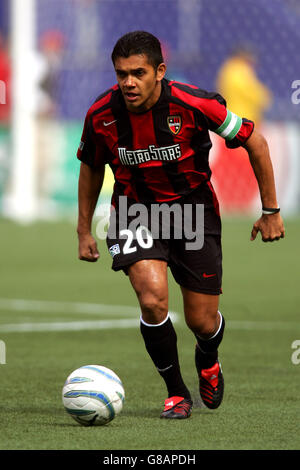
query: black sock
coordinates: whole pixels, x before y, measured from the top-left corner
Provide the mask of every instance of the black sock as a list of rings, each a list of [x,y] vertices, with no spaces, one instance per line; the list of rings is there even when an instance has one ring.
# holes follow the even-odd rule
[[[188,399],[191,399],[190,393],[183,381],[180,370],[177,347],[177,336],[169,316],[168,319],[158,325],[149,325],[141,320],[140,327],[146,348],[153,362],[161,376],[164,380],[166,384],[168,392],[168,397],[177,396],[181,396]]]
[[[225,320],[223,316],[219,312],[221,321],[221,323],[217,332],[213,337],[208,339],[204,339],[196,335],[197,343],[196,351],[195,356],[196,364],[198,369],[206,369],[212,367],[218,359],[218,347],[222,340],[224,332],[225,324]]]

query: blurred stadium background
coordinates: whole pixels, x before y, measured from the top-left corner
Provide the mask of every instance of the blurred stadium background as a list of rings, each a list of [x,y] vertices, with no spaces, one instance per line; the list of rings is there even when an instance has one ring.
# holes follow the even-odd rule
[[[293,103],[293,84],[300,76],[298,60],[300,37],[300,6],[298,0],[228,0],[225,7],[221,0],[24,0],[2,0],[0,4],[0,74],[2,97],[0,108],[0,213],[5,216],[23,220],[50,219],[60,216],[70,216],[76,212],[77,180],[79,165],[75,156],[86,111],[98,94],[116,82],[110,56],[115,41],[128,30],[146,29],[160,38],[168,66],[168,77],[197,85],[204,89],[222,91],[232,111],[245,112],[244,117],[254,118],[268,139],[274,165],[280,204],[285,214],[298,214],[300,206],[299,184],[300,172],[300,104]],[[246,214],[259,210],[260,204],[256,185],[243,150],[231,151],[229,157],[221,139],[213,134],[214,148],[211,158],[215,186],[218,193],[223,214]],[[255,63],[253,70],[250,62],[244,68],[242,62],[228,63],[232,54],[242,47]],[[102,199],[109,198],[112,183],[111,174],[108,169]],[[231,87],[226,83],[225,62],[232,80]],[[251,92],[253,102],[249,103],[247,95]],[[230,101],[233,93],[236,102]]]

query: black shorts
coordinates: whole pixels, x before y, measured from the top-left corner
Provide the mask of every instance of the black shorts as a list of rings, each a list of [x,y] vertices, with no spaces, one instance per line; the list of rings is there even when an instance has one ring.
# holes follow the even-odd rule
[[[217,295],[221,294],[222,272],[221,222],[210,187],[201,185],[198,189],[178,201],[159,206],[154,204],[147,206],[147,211],[142,207],[143,217],[140,216],[140,206],[135,206],[135,202],[127,199],[118,204],[112,217],[106,239],[109,251],[113,258],[112,269],[116,271],[122,270],[127,274],[129,266],[138,261],[146,259],[158,259],[166,261],[176,282],[181,286],[193,291],[206,294]]]

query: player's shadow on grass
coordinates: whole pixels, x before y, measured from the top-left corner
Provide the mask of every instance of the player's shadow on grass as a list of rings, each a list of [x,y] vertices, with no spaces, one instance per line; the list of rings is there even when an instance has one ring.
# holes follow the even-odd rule
[[[117,426],[117,421],[128,418],[135,418],[139,417],[142,418],[146,418],[156,420],[158,419],[161,411],[159,407],[146,408],[140,409],[132,408],[127,408],[123,409],[121,414],[116,421],[116,423],[114,419],[114,426]],[[198,390],[194,390],[191,392],[193,403],[193,408],[194,412],[192,415],[196,413],[202,415],[213,414],[212,411],[207,408],[200,397]],[[67,418],[64,422],[56,422],[51,424],[52,426],[63,427],[72,427],[76,430],[76,427],[83,428],[81,427],[87,428],[94,427],[92,426],[83,426],[73,420],[69,421]],[[38,412],[44,414],[53,414],[53,409],[44,409],[46,408],[38,410]],[[99,427],[105,428],[112,423],[108,423],[105,425]],[[57,413],[60,417],[62,413],[57,410]],[[65,417],[70,418],[69,415]]]

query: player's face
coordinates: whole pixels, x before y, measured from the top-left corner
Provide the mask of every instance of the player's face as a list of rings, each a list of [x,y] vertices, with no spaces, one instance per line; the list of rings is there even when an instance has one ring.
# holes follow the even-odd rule
[[[159,98],[161,91],[161,81],[165,75],[166,67],[164,63],[160,64],[156,70],[151,64],[149,64],[147,56],[143,54],[133,55],[127,58],[121,57],[117,58],[114,64],[118,83],[124,98],[128,110],[135,113],[144,112],[151,108]]]

